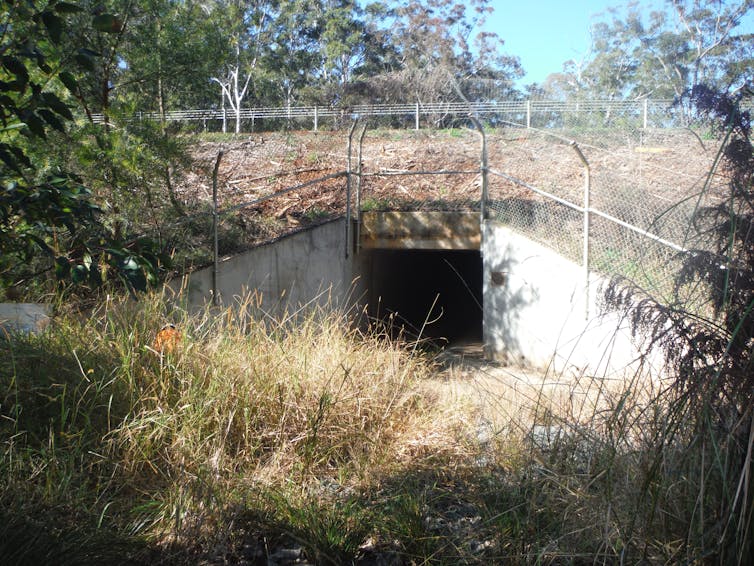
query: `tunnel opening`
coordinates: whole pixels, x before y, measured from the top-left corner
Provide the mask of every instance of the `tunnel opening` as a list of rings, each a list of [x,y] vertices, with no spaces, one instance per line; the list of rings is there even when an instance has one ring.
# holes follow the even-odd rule
[[[378,321],[394,336],[400,336],[412,340],[420,337],[426,342],[440,347],[470,344],[482,341],[483,300],[482,296],[482,259],[479,250],[372,249],[364,252],[368,268],[368,310],[371,320]]]

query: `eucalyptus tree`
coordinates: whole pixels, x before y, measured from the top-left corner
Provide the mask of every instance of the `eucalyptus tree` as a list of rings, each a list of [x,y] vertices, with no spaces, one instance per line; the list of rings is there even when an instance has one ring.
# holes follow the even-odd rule
[[[288,0],[279,2],[272,15],[270,26],[270,41],[264,47],[262,54],[262,66],[265,78],[276,94],[276,98],[286,106],[291,106],[296,103],[299,92],[316,80],[315,72],[320,66],[322,55],[319,48],[319,41],[322,31],[322,14],[320,0]]]
[[[370,77],[378,75],[395,66],[397,51],[391,43],[390,32],[383,24],[392,11],[384,4],[375,1],[364,5],[353,0],[321,0],[319,17],[321,30],[319,38],[320,68],[317,72],[318,82],[316,93],[319,101],[329,104],[346,104],[362,102],[374,102],[369,85]]]
[[[492,9],[489,0],[472,0],[466,4],[457,3],[452,0],[410,0],[392,7],[391,38],[398,54],[398,66],[384,77],[390,96],[402,100],[435,101],[466,96],[462,91],[465,86],[472,85],[476,88],[484,81],[493,82],[500,95],[513,93],[513,80],[522,74],[519,61],[514,57],[507,57],[502,54],[503,40],[497,34],[478,31]]]
[[[223,63],[223,55],[227,47],[227,37],[211,17],[211,10],[207,5],[179,0],[141,0],[130,23],[129,41],[124,44],[119,56],[121,75],[117,88],[120,100],[129,100],[130,107],[138,111],[157,110],[162,117],[171,109],[205,107],[217,98],[208,78]]]
[[[224,55],[224,62],[209,79],[220,87],[221,102],[223,109],[227,103],[235,115],[235,133],[240,132],[242,106],[248,94],[253,94],[264,72],[260,64],[265,51],[272,41],[272,27],[275,11],[279,3],[277,0],[215,0],[207,4],[213,20],[228,40]]]
[[[749,29],[754,18],[754,0],[723,1],[709,2],[702,0],[667,0],[662,8],[655,9],[635,2],[620,8],[612,8],[593,26],[591,55],[579,69],[571,69],[570,80],[578,84],[578,91],[588,95],[602,97],[634,97],[677,98],[693,86],[703,83],[723,89],[743,84],[754,63],[754,34],[743,25],[748,19]]]

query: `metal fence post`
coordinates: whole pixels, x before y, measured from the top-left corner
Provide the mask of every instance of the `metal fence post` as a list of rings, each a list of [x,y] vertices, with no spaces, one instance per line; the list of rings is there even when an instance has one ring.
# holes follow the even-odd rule
[[[648,99],[644,99],[643,104],[643,129],[647,129],[648,125]]]
[[[526,103],[526,128],[529,129],[531,128],[531,100],[527,100]]]
[[[218,290],[219,252],[218,223],[218,209],[217,182],[219,167],[223,154],[223,150],[219,150],[213,172],[212,182],[213,192],[213,207],[212,211],[213,221],[213,260],[212,283],[212,305],[217,307],[219,303]]]
[[[590,220],[590,167],[586,158],[575,141],[571,141],[571,145],[584,165],[584,173],[585,177],[584,186],[583,219],[583,237],[582,258],[583,272],[585,288],[584,294],[585,302],[585,320],[589,320],[590,307],[589,309],[590,294],[589,271],[590,271],[589,260],[589,242]]]
[[[316,104],[314,107],[313,129],[316,133],[318,130],[318,107]]]
[[[417,132],[420,128],[420,110],[419,103],[418,100],[415,104],[415,129]]]
[[[483,225],[486,215],[486,207],[488,196],[488,155],[486,139],[486,135],[481,124],[474,116],[470,116],[470,119],[481,136],[482,147],[481,148],[481,153],[480,170],[482,182],[482,186],[480,208],[480,220]]]
[[[353,135],[359,120],[357,117],[352,122],[349,132],[347,148],[347,165],[346,172],[347,176],[346,195],[346,226],[345,233],[346,237],[345,248],[345,257],[349,259],[350,253],[349,253],[351,234],[351,198],[352,176],[352,153]]]
[[[355,245],[356,254],[358,255],[360,251],[360,221],[361,199],[362,167],[363,146],[363,142],[367,128],[367,124],[364,124],[359,137],[359,144],[357,157],[358,161],[357,163],[356,196],[355,210],[356,214],[356,222]]]

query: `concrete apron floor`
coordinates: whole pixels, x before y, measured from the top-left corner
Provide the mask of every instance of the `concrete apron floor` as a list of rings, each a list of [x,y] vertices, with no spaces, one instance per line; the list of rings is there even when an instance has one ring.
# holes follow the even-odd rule
[[[437,357],[441,369],[428,386],[438,394],[440,402],[449,407],[458,407],[460,418],[471,424],[476,420],[476,435],[483,444],[494,435],[548,435],[554,428],[559,431],[573,427],[593,426],[595,414],[620,403],[628,386],[633,391],[638,402],[651,396],[656,384],[646,379],[634,379],[630,376],[621,379],[575,374],[556,374],[550,370],[506,365],[484,359],[481,342],[449,347]]]

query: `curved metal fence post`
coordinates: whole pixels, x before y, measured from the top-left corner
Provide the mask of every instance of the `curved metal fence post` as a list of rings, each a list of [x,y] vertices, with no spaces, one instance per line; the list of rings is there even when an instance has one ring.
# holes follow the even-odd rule
[[[582,258],[585,287],[585,320],[589,319],[590,308],[589,307],[590,293],[589,270],[590,272],[589,259],[589,242],[590,220],[590,166],[586,158],[575,141],[571,141],[571,145],[584,165],[584,172],[585,176],[584,187],[583,218],[583,239]]]
[[[220,163],[224,153],[222,149],[218,153],[212,176],[213,200],[213,207],[212,211],[213,223],[213,260],[212,283],[212,305],[217,307],[219,303],[218,288],[219,254],[218,221],[218,199],[217,180]]]
[[[353,119],[349,132],[347,147],[347,164],[346,173],[347,177],[346,194],[346,206],[345,253],[345,257],[348,258],[350,254],[349,253],[351,233],[351,198],[352,176],[352,153],[353,135],[359,120],[358,116]]]
[[[474,125],[481,137],[481,158],[480,169],[482,184],[480,207],[480,219],[482,224],[486,218],[486,209],[488,197],[488,155],[486,137],[483,127],[477,118],[473,116],[468,116]]]
[[[359,137],[357,170],[356,199],[355,207],[356,221],[355,248],[357,256],[360,249],[360,222],[361,200],[362,168],[363,142],[367,128],[367,124],[364,124]]]

